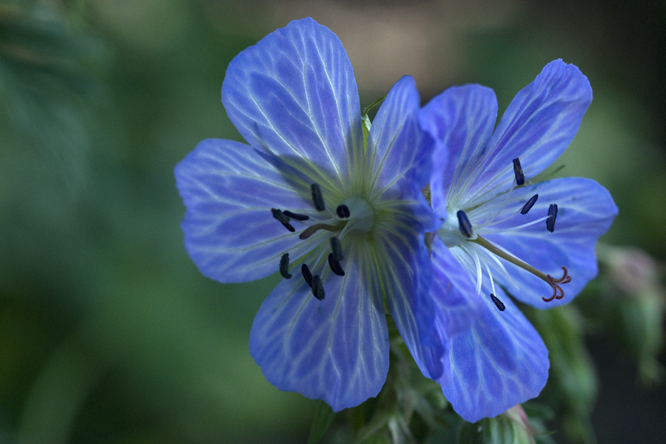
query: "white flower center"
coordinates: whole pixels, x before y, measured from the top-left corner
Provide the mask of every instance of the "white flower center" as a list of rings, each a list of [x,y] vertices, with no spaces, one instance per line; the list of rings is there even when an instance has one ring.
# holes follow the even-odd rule
[[[344,231],[350,234],[365,234],[369,233],[374,225],[375,218],[375,214],[371,206],[364,198],[356,197],[349,197],[342,202],[349,208],[350,216]]]
[[[449,248],[457,246],[463,243],[465,241],[477,239],[477,235],[474,231],[471,238],[465,237],[461,232],[457,214],[458,210],[452,210],[447,207],[447,216],[443,225],[437,230],[437,234],[444,244]]]

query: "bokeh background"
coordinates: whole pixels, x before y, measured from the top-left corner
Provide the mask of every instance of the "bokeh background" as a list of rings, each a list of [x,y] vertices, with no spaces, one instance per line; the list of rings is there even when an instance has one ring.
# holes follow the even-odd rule
[[[452,84],[479,83],[493,87],[503,110],[518,90],[533,80],[547,62],[557,58],[577,65],[590,79],[595,97],[575,140],[557,164],[566,166],[558,175],[594,177],[611,191],[621,212],[604,243],[642,248],[656,260],[656,270],[663,276],[666,253],[666,135],[664,131],[666,114],[666,3],[659,1],[431,0],[393,1],[45,0],[0,0],[0,443],[279,443],[306,442],[314,403],[296,394],[280,392],[266,381],[248,353],[248,337],[254,315],[277,278],[241,285],[222,285],[203,277],[186,255],[179,225],[185,211],[176,189],[173,168],[202,138],[240,138],[220,103],[220,89],[228,62],[239,52],[290,20],[311,16],[334,31],[342,41],[354,66],[363,106],[380,97],[405,73],[415,78],[424,102]],[[663,385],[645,384],[638,352],[607,333],[612,327],[580,323],[599,382],[599,395],[591,410],[591,422],[600,443],[660,443],[666,435],[666,391]],[[603,309],[604,297],[582,295],[583,313]],[[666,359],[657,342],[650,352],[657,370]],[[557,419],[551,423],[557,442],[569,442]]]

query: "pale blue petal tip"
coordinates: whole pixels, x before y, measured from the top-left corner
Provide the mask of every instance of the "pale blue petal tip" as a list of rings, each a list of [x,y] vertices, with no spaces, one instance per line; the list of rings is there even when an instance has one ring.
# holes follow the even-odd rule
[[[240,53],[229,65],[222,88],[222,100],[229,117],[246,140],[254,147],[281,155],[302,157],[333,176],[341,183],[349,180],[347,164],[349,152],[362,147],[362,135],[358,91],[350,62],[340,41],[330,30],[311,19],[298,20],[270,34],[253,46]]]

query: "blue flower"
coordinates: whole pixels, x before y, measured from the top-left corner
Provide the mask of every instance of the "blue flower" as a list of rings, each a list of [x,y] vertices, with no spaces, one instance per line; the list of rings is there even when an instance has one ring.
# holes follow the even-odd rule
[[[390,362],[385,301],[401,334],[425,374],[433,378],[441,377],[441,364],[434,361],[438,346],[421,347],[420,339],[434,322],[433,304],[426,291],[431,279],[428,253],[423,244],[423,234],[436,228],[434,216],[420,191],[429,181],[430,152],[420,148],[422,133],[418,125],[419,97],[412,79],[405,76],[392,87],[365,137],[357,88],[351,65],[339,39],[328,29],[304,18],[276,31],[238,55],[228,67],[222,89],[222,100],[229,117],[249,145],[227,140],[204,140],[176,168],[177,186],[188,210],[182,225],[187,250],[203,274],[221,282],[243,282],[262,278],[279,271],[283,278],[262,305],[252,326],[249,350],[268,380],[280,389],[299,392],[308,397],[325,400],[335,411],[356,405],[378,394],[385,380]]]
[[[462,417],[471,422],[499,414],[518,403],[537,396],[546,383],[549,365],[547,350],[538,334],[506,294],[537,308],[544,309],[570,302],[597,273],[595,242],[609,228],[618,210],[607,190],[592,180],[580,178],[563,178],[537,183],[530,180],[552,163],[566,148],[575,135],[593,95],[588,80],[576,67],[558,60],[548,64],[532,83],[517,93],[494,132],[498,103],[492,90],[478,85],[468,85],[447,89],[425,106],[420,115],[421,125],[434,142],[433,175],[430,182],[431,204],[443,223],[436,233],[427,237],[434,266],[432,296],[438,307],[436,336],[450,342],[443,360],[444,372],[439,381],[447,398]]]

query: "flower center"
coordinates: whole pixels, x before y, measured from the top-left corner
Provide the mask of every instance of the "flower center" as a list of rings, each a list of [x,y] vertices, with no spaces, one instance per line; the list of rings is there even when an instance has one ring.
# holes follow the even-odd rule
[[[314,254],[304,256],[308,258],[301,263],[301,273],[305,282],[311,287],[313,296],[319,300],[323,300],[325,296],[323,278],[327,272],[327,266],[336,275],[344,277],[345,273],[342,262],[344,258],[341,241],[346,234],[367,234],[372,230],[375,220],[375,215],[371,205],[362,197],[349,197],[336,207],[335,213],[327,208],[320,188],[315,182],[311,186],[312,201],[316,211],[323,214],[312,214],[312,219],[309,215],[295,213],[288,210],[271,209],[273,217],[278,221],[289,231],[293,233],[297,231],[297,226],[302,224],[307,225],[298,235],[299,239],[306,240],[322,230],[332,233],[327,242],[321,242],[313,248]],[[281,258],[279,266],[280,273],[285,279],[289,279],[293,276],[289,271],[289,253],[284,253]]]
[[[344,231],[350,234],[366,234],[371,231],[372,227],[374,226],[375,216],[373,209],[370,205],[364,198],[356,197],[350,197],[343,200],[343,205],[348,208],[349,219]]]
[[[437,230],[437,234],[442,241],[448,248],[452,248],[462,244],[463,242],[476,239],[477,235],[472,228],[471,224],[467,218],[466,214],[462,210],[452,211],[447,208],[447,216],[445,221],[441,227]],[[467,230],[464,234],[463,230]],[[463,219],[461,224],[461,218]]]

